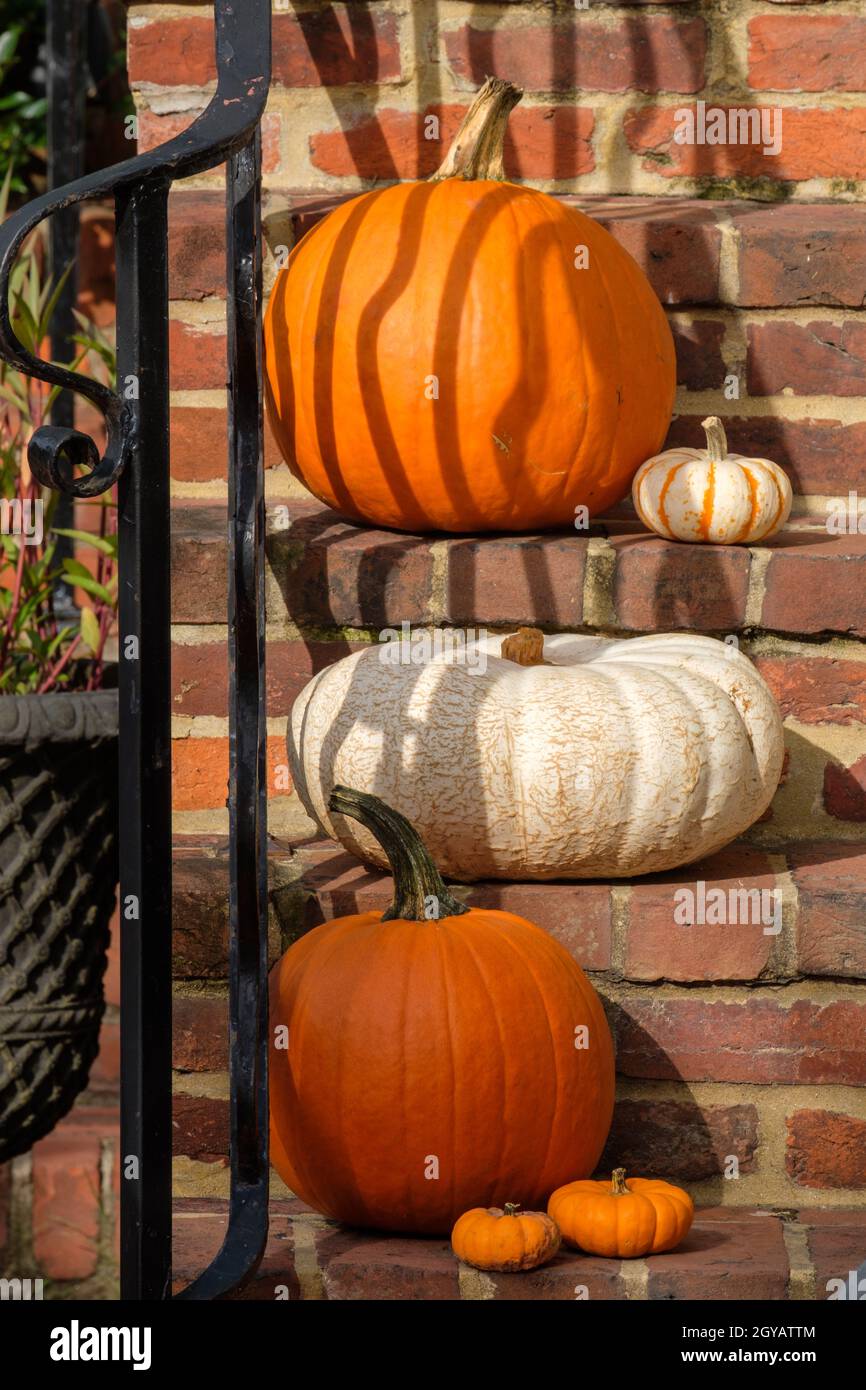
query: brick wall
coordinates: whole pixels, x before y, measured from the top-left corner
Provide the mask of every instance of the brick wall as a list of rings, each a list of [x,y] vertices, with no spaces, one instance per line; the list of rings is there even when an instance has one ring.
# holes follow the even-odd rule
[[[274,255],[339,199],[374,183],[431,171],[480,78],[493,71],[525,86],[508,155],[512,174],[570,199],[600,218],[640,262],[668,311],[678,350],[679,388],[671,441],[696,441],[698,421],[709,412],[724,416],[733,448],[776,458],[790,474],[797,498],[790,530],[768,545],[723,551],[672,546],[641,533],[625,510],[587,535],[473,541],[400,537],[338,523],[302,494],[268,440],[269,562],[268,586],[273,955],[321,916],[384,903],[387,885],[326,847],[289,848],[310,829],[285,777],[284,728],[293,697],[312,672],[400,621],[509,624],[633,633],[674,627],[739,638],[774,690],[785,714],[788,765],[772,810],[741,845],[686,873],[621,885],[474,888],[474,899],[515,907],[557,934],[589,969],[609,1008],[619,1051],[619,1105],[609,1154],[684,1178],[702,1202],[855,1205],[865,1196],[866,848],[865,537],[826,534],[826,505],[866,482],[866,247],[860,202],[866,177],[866,21],[849,0],[802,6],[782,0],[665,4],[425,3],[275,5],[274,82],[263,129],[268,282]],[[174,760],[178,841],[176,872],[177,1191],[189,1197],[226,1193],[225,971],[226,793],[224,254],[221,177],[186,180],[171,201],[172,474],[174,498]],[[205,6],[140,4],[130,7],[130,69],[145,147],[181,129],[204,104],[213,78],[211,16]],[[784,903],[782,932],[671,928],[672,893],[702,876],[711,884],[778,887]],[[680,145],[672,138],[677,112],[698,104],[782,109],[783,145],[777,158],[751,146]],[[441,143],[424,139],[425,114],[439,115]],[[721,1177],[731,1155],[739,1162],[738,1182]]]

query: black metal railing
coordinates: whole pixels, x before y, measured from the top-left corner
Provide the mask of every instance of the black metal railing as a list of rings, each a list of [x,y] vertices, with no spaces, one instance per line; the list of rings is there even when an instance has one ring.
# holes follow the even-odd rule
[[[79,498],[101,494],[118,483],[119,581],[121,1013],[121,1291],[125,1299],[163,1299],[171,1292],[171,793],[167,212],[171,182],[227,162],[227,297],[229,423],[230,867],[230,978],[231,1196],[227,1234],[215,1261],[180,1296],[214,1299],[241,1285],[257,1267],[267,1236],[266,788],[265,767],[261,322],[260,123],[270,81],[270,0],[215,0],[217,89],[206,110],[185,133],[154,150],[48,192],[10,217],[0,230],[0,356],[26,374],[87,397],[105,416],[107,443],[101,457],[93,440],[67,423],[44,425],[31,439],[27,458],[41,484]],[[32,356],[18,342],[11,325],[8,279],[22,242],[44,218],[89,199],[114,199],[116,219],[118,370],[116,390]]]

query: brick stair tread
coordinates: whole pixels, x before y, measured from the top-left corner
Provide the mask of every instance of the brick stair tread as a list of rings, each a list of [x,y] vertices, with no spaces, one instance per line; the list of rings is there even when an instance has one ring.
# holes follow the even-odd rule
[[[588,1298],[612,1300],[638,1296],[649,1299],[778,1300],[804,1295],[792,1291],[785,1225],[804,1235],[811,1268],[804,1281],[814,1299],[827,1298],[827,1280],[847,1277],[861,1265],[866,1249],[866,1210],[851,1209],[786,1211],[740,1207],[698,1209],[692,1229],[679,1250],[647,1260],[639,1271],[636,1264],[562,1251],[550,1265],[529,1273],[480,1276],[457,1263],[446,1239],[408,1237],[359,1232],[326,1220],[296,1200],[273,1200],[270,1205],[271,1230],[263,1263],[249,1287],[235,1298],[263,1300],[275,1298],[357,1300],[493,1298],[503,1300],[575,1300],[577,1286],[584,1285]],[[217,1252],[225,1228],[227,1205],[222,1199],[192,1198],[174,1202],[174,1291],[185,1286]],[[296,1270],[293,1255],[296,1226],[303,1230],[303,1257]],[[803,1288],[804,1272],[798,1263],[798,1288]],[[631,1264],[627,1291],[622,1269]]]
[[[614,562],[609,629],[637,633],[676,629],[728,633],[753,627],[797,635],[840,634],[866,636],[866,617],[860,597],[866,577],[866,535],[829,536],[818,518],[796,521],[760,546],[691,546],[662,540],[625,517],[594,522],[587,533],[560,531],[510,535],[424,537],[360,526],[313,501],[290,502],[291,526],[268,535],[267,605],[270,623],[285,621],[319,629],[399,629],[401,622],[499,626],[530,622],[546,628],[571,629],[584,625],[584,587],[591,541],[609,548]],[[172,615],[174,623],[225,624],[227,545],[224,508],[186,502],[174,512],[172,542]],[[761,613],[747,613],[753,559],[759,550],[769,556],[760,594]]]

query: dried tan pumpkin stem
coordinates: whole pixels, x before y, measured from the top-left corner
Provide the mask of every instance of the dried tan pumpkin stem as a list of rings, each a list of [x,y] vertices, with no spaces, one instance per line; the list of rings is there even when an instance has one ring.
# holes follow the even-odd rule
[[[458,177],[471,180],[504,180],[504,142],[507,123],[510,112],[523,96],[522,90],[500,78],[488,77],[473,101],[442,164],[429,181]]]
[[[612,1171],[612,1191],[613,1195],[625,1195],[629,1192],[626,1183],[626,1172],[625,1168],[618,1168]]]
[[[359,821],[374,835],[388,859],[394,879],[394,900],[382,916],[382,920],[433,921],[466,913],[471,909],[453,896],[443,880],[417,832],[407,819],[372,794],[338,785],[332,789],[328,804],[330,810]]]
[[[545,664],[543,653],[544,634],[538,628],[528,627],[520,627],[516,633],[508,636],[503,640],[500,650],[501,657],[523,666],[533,666]]]
[[[718,463],[727,456],[728,448],[725,430],[720,417],[713,416],[702,420],[702,426],[706,433],[708,458],[711,462]]]
[[[505,1203],[503,1210],[505,1216],[513,1216],[517,1215],[520,1209],[520,1204],[509,1203]]]

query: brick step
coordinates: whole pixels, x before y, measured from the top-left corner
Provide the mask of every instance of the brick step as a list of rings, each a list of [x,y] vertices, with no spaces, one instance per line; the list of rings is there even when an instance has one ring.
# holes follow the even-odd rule
[[[298,1201],[272,1200],[269,1239],[264,1259],[252,1283],[237,1297],[245,1299],[406,1300],[566,1300],[669,1299],[774,1301],[787,1299],[824,1300],[839,1289],[829,1281],[842,1280],[846,1288],[866,1253],[866,1211],[774,1210],[749,1208],[699,1208],[689,1235],[677,1251],[638,1261],[611,1260],[565,1251],[543,1269],[520,1274],[482,1274],[458,1262],[445,1239],[393,1237],[355,1231],[325,1220]],[[226,1223],[227,1203],[213,1199],[181,1199],[174,1204],[174,1291],[184,1288],[218,1251]]]
[[[635,633],[680,629],[727,634],[751,629],[810,637],[829,635],[866,638],[866,613],[861,596],[866,583],[866,535],[829,536],[820,522],[794,524],[756,547],[690,546],[657,538],[627,519],[593,523],[587,534],[561,531],[515,536],[422,537],[358,526],[315,502],[296,500],[290,504],[291,525],[268,535],[267,611],[270,624],[288,623],[320,629],[373,629],[434,622],[459,625],[533,623],[545,628],[567,630],[582,626]],[[226,619],[227,531],[224,508],[187,502],[175,508],[172,541],[172,620],[178,624],[224,624]]]

